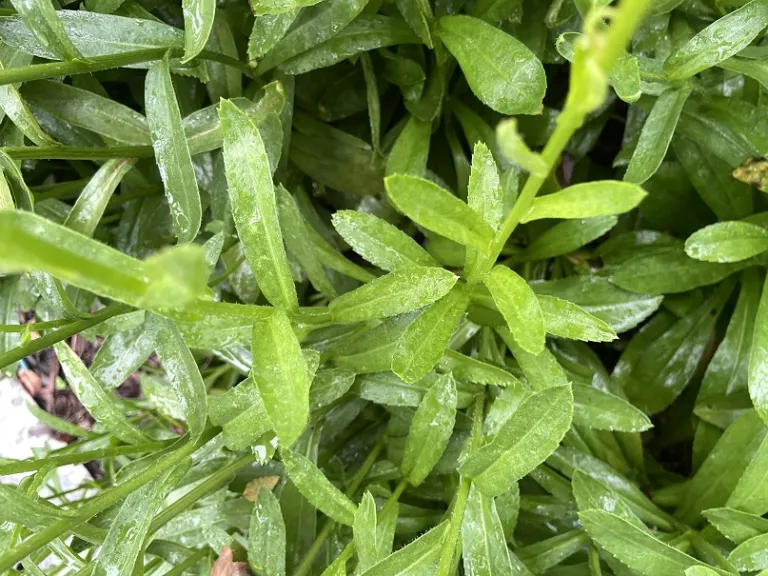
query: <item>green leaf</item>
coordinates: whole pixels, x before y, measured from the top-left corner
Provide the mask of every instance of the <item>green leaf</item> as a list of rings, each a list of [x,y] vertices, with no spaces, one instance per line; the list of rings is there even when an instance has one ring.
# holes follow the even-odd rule
[[[241,451],[257,443],[260,438],[272,428],[272,424],[264,406],[263,401],[255,383],[252,378],[248,378],[222,395],[209,397],[209,415],[212,423],[223,428],[225,445],[232,451]]]
[[[441,523],[424,534],[381,561],[371,568],[363,572],[362,576],[391,576],[395,574],[399,576],[416,576],[424,574],[432,574],[436,572],[440,554],[442,542],[448,527],[448,523]]]
[[[715,508],[703,511],[702,513],[712,526],[713,526],[727,538],[736,544],[741,544],[753,537],[768,533],[768,519],[762,518],[763,517],[727,507],[725,508]]]
[[[756,318],[748,369],[748,386],[751,399],[758,413],[764,422],[768,422],[768,394],[766,390],[768,386],[768,287],[768,277],[763,287]]]
[[[573,303],[553,296],[539,295],[537,299],[542,312],[543,321],[546,332],[558,337],[593,342],[602,342],[615,340],[617,336],[613,329],[604,321],[590,314],[580,307]]]
[[[472,161],[467,193],[467,205],[481,216],[495,231],[499,227],[504,215],[504,193],[501,186],[498,171],[491,152],[486,145],[481,142],[476,142],[473,150]],[[465,274],[470,278],[482,270],[487,270],[492,264],[484,253],[468,247],[466,252],[465,263]]]
[[[685,245],[685,252],[692,258],[703,261],[725,263],[742,261],[768,250],[768,229],[754,224],[734,221],[730,222],[721,222],[707,226],[698,230],[687,239]]]
[[[438,378],[425,394],[419,405],[413,418],[407,439],[401,467],[404,475],[408,478],[411,485],[418,486],[424,481],[445,451],[452,433],[455,422],[457,397],[456,384],[453,376],[449,373]]]
[[[701,520],[701,512],[709,508],[724,506],[740,478],[766,435],[766,429],[759,417],[752,411],[741,417],[729,427],[717,443],[712,451],[696,473],[675,513],[676,517],[689,524],[694,524]]]
[[[28,402],[26,404],[28,410],[41,422],[51,429],[64,434],[75,437],[89,438],[94,436],[92,433],[85,429],[64,419],[58,417],[42,409],[36,403]]]
[[[437,301],[450,291],[459,278],[446,269],[431,267],[413,267],[387,274],[337,298],[329,304],[329,311],[337,322],[347,323],[379,318],[384,318],[412,311]]]
[[[595,218],[568,220],[556,224],[536,237],[523,252],[520,257],[525,260],[538,260],[550,258],[570,253],[599,238],[615,226],[618,220],[615,216],[604,216]]]
[[[283,446],[279,453],[291,479],[303,496],[319,510],[332,519],[342,524],[353,526],[357,507],[350,499],[337,489],[311,461],[301,454]]]
[[[640,574],[648,576],[678,576],[686,569],[692,566],[705,566],[707,565],[659,540],[646,531],[611,513],[601,510],[587,510],[579,513],[579,519],[590,537],[602,548],[611,554],[624,565]]]
[[[670,80],[681,80],[692,76],[725,60],[743,50],[768,26],[768,5],[762,0],[753,0],[714,22],[702,30],[692,38],[677,48],[664,62],[664,71]]]
[[[133,159],[119,159],[106,161],[92,177],[84,188],[64,221],[64,226],[89,237],[93,235],[115,190],[125,175],[132,169],[137,161]]]
[[[150,529],[150,524],[168,492],[175,486],[187,470],[184,464],[141,487],[126,498],[115,518],[111,521],[108,533],[103,543],[92,573],[99,576],[107,576],[113,574],[131,574],[137,561],[141,561],[145,539]]]
[[[615,491],[608,485],[577,469],[573,474],[571,483],[574,497],[577,503],[579,511],[584,511],[592,509],[603,510],[617,516],[644,531],[649,531],[643,523],[635,514],[619,493]]]
[[[525,280],[510,269],[503,266],[495,266],[489,273],[483,276],[482,281],[489,290],[498,309],[504,317],[508,327],[518,345],[524,350],[532,354],[539,354],[544,348],[546,337],[543,314],[538,299]]]
[[[275,47],[286,34],[298,15],[298,10],[280,12],[279,14],[266,14],[255,18],[248,43],[248,57],[251,61],[262,57]]]
[[[430,148],[431,124],[411,115],[395,142],[387,158],[385,174],[389,176],[396,174],[404,174],[423,177],[425,172]]]
[[[668,407],[690,382],[704,353],[713,331],[718,317],[726,303],[734,285],[729,282],[720,285],[712,295],[653,341],[644,351],[634,366],[628,379],[623,386],[630,401],[639,408],[649,413],[654,414]]]
[[[292,196],[281,184],[276,189],[277,204],[279,211],[279,222],[287,250],[303,269],[315,289],[331,300],[337,296],[336,289],[328,278],[325,271],[317,258],[310,236],[303,218]]]
[[[207,417],[207,404],[206,387],[194,357],[187,346],[178,329],[171,320],[150,313],[147,319],[146,325],[149,339],[153,342],[159,359],[162,363],[168,375],[170,386],[174,389],[189,429],[191,437],[194,441],[200,438],[205,428]]]
[[[611,277],[611,282],[619,287],[633,292],[649,294],[667,294],[687,292],[696,288],[717,283],[734,273],[746,267],[746,263],[741,264],[735,263],[728,264],[705,262],[690,258],[681,247],[673,247],[666,250],[637,256],[620,265]]]
[[[202,210],[200,196],[187,142],[183,131],[181,115],[172,83],[168,60],[164,59],[154,64],[147,74],[145,85],[145,99],[146,113],[156,159],[160,170],[175,230],[180,242],[191,242],[196,237],[200,227]]]
[[[638,184],[642,184],[652,176],[659,168],[667,152],[684,105],[691,92],[690,86],[678,89],[670,89],[661,94],[655,103],[644,125],[635,149],[624,177],[624,181]]]
[[[513,338],[507,328],[499,328],[497,331],[514,356],[522,371],[529,385],[538,392],[554,386],[569,386],[569,381],[565,372],[553,354],[546,347],[538,354],[532,354],[521,348]]]
[[[573,383],[574,407],[573,419],[575,424],[599,430],[609,430],[627,432],[640,432],[652,428],[651,420],[640,410],[625,400],[608,392],[583,384]]]
[[[53,3],[47,0],[12,0],[13,7],[38,40],[52,51],[59,60],[75,60],[82,57],[73,44],[59,19]]]
[[[380,557],[377,545],[377,521],[376,504],[370,492],[366,491],[362,498],[355,514],[353,529],[355,548],[359,561],[359,569],[362,573],[373,566]]]
[[[402,212],[416,223],[425,228],[461,244],[475,248],[484,253],[488,252],[495,233],[490,225],[484,221],[483,217],[459,199],[443,188],[427,180],[414,176],[394,175],[385,178],[385,186],[391,202]]]
[[[124,409],[117,398],[99,382],[94,379],[85,367],[82,361],[67,344],[61,342],[54,345],[58,359],[61,364],[70,387],[79,400],[92,416],[98,422],[117,437],[125,442],[134,444],[151,441],[150,437],[130,424],[124,415]]]
[[[182,63],[188,62],[192,60],[204,49],[213,29],[216,6],[215,0],[183,0],[182,7],[184,18],[184,56]]]
[[[54,506],[43,499],[36,499],[26,494],[21,489],[4,484],[0,484],[0,502],[2,506],[0,510],[0,517],[4,521],[32,528],[44,527],[57,520],[73,517],[72,513]]]
[[[343,210],[335,213],[332,218],[333,226],[346,242],[359,254],[368,261],[382,269],[389,271],[400,270],[416,266],[437,266],[436,262],[429,253],[404,232],[375,215],[352,210]]]
[[[568,219],[583,218],[589,218],[619,214],[632,210],[643,200],[647,193],[638,186],[631,183],[607,180],[574,185],[555,193],[535,198],[528,212],[523,218],[523,222],[547,218],[564,218]]]
[[[510,558],[502,524],[493,498],[485,495],[473,485],[471,485],[461,526],[462,554],[464,569],[467,574],[484,574],[490,576],[497,576],[515,574]]]
[[[310,387],[310,409],[313,411],[328,405],[340,398],[351,388],[355,380],[355,372],[342,368],[331,368],[318,371]]]
[[[546,459],[557,447],[570,426],[573,409],[573,396],[569,386],[554,386],[527,398],[517,411],[506,421],[492,441],[469,457],[460,467],[460,473],[471,479],[482,492],[490,496],[496,496],[508,490],[512,484],[527,474]]]
[[[259,490],[257,499],[253,506],[248,533],[248,562],[255,575],[283,576],[286,574],[286,545],[285,526],[279,503],[271,490],[264,487]]]
[[[333,65],[343,60],[374,49],[403,44],[415,44],[419,41],[410,28],[400,19],[381,15],[371,16],[364,14],[359,16],[351,23],[337,34],[303,53],[292,58],[280,65],[280,70],[288,74],[297,75]]]
[[[257,68],[257,73],[261,75],[292,58],[302,54],[314,47],[335,36],[357,17],[366,5],[368,0],[326,0],[315,6],[312,6],[302,12],[302,18],[266,55]]]
[[[37,145],[54,145],[59,144],[41,126],[21,96],[16,86],[11,84],[0,86],[0,107],[22,134]],[[8,70],[12,68],[29,64],[31,58],[22,53],[8,50],[1,53],[0,70]]]
[[[295,287],[291,275],[280,229],[274,188],[264,145],[257,128],[235,105],[228,101],[223,101],[219,108],[224,144],[223,152],[233,216],[248,261],[263,293],[273,305],[287,309],[295,309],[298,305]]]
[[[309,416],[309,393],[310,383],[307,371],[307,366],[298,340],[285,313],[274,309],[270,316],[253,324],[253,337],[251,349],[253,367],[252,374],[282,447],[291,446],[300,436],[307,424]]]
[[[433,13],[430,3],[426,0],[397,0],[396,4],[399,11],[412,30],[416,33],[423,43],[431,49],[433,45],[431,34],[431,27],[433,24]]]
[[[547,86],[542,64],[524,44],[508,34],[481,20],[470,16],[457,15],[443,17],[438,20],[436,32],[448,49],[456,58],[473,93],[485,104],[496,111],[506,115],[529,114],[539,114],[542,109],[542,100]]]
[[[636,326],[657,310],[663,297],[629,292],[617,287],[607,279],[598,276],[580,275],[558,280],[542,282],[531,282],[531,288],[539,295],[547,295],[568,301],[607,324],[617,332],[624,332]],[[540,300],[543,313],[545,304]]]
[[[413,383],[424,377],[441,359],[459,322],[463,317],[469,302],[469,296],[466,289],[461,284],[452,288],[450,292],[428,307],[410,323],[397,342],[392,353],[391,370],[406,382]]]
[[[768,568],[768,560],[765,556],[765,551],[768,546],[768,535],[763,534],[752,538],[738,545],[728,556],[728,560],[738,571],[753,571],[762,570]]]
[[[766,475],[768,475],[768,440],[765,436],[755,452],[725,504],[732,508],[747,512],[762,514],[768,511],[768,490],[766,484]]]
[[[497,140],[504,155],[515,164],[533,175],[541,177],[546,177],[548,170],[547,166],[540,154],[532,152],[519,133],[516,120],[512,118],[503,121],[497,126],[496,133]]]

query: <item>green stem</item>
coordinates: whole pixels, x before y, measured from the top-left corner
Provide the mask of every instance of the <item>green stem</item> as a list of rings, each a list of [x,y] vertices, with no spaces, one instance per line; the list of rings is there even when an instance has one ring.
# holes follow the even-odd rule
[[[205,557],[207,553],[207,549],[204,548],[189,555],[186,559],[164,574],[164,576],[181,576],[187,569],[196,565],[201,559]]]
[[[14,324],[0,325],[0,333],[10,333],[23,332],[28,329],[30,330],[41,331],[53,328],[57,328],[68,325],[72,321],[68,319],[59,319],[51,321],[29,323],[27,324]]]
[[[111,318],[128,312],[133,309],[124,304],[113,304],[97,312],[90,318],[73,322],[68,325],[47,334],[22,346],[17,347],[5,353],[0,355],[0,369],[26,357],[74,335],[102,323]]]
[[[78,515],[74,518],[68,518],[57,521],[32,536],[23,542],[16,548],[5,553],[0,556],[0,573],[11,568],[36,550],[44,546],[54,539],[84,523],[94,516],[124,499],[131,493],[164,474],[180,464],[188,457],[218,434],[219,430],[214,427],[206,431],[198,441],[193,443],[188,440],[184,440],[180,447],[151,467],[139,473],[122,484],[105,491],[97,498],[78,509]]]
[[[620,4],[611,18],[611,24],[605,38],[605,43],[595,56],[597,62],[606,75],[610,73],[616,61],[624,52],[625,48],[631,39],[636,29],[642,21],[650,5],[650,0],[623,0]]]
[[[207,495],[228,484],[236,473],[253,462],[256,457],[250,453],[235,460],[209,477],[190,491],[161,511],[153,520],[149,529],[150,536],[161,528],[177,515],[185,510]]]
[[[10,147],[3,148],[3,151],[15,160],[46,159],[69,160],[95,160],[129,158],[147,158],[155,156],[152,146],[119,146],[97,147],[52,146],[32,146]]]
[[[50,62],[0,70],[0,85],[4,85],[57,77],[91,73],[130,65],[145,62],[162,59],[169,50],[173,57],[181,56],[184,51],[180,48],[152,48],[122,53],[91,57],[86,61]],[[243,73],[252,77],[254,72],[244,63],[225,55],[208,51],[203,51],[197,56],[204,60],[215,61],[236,68]]]
[[[467,500],[471,484],[471,480],[462,478],[459,489],[452,512],[447,533],[443,542],[439,564],[436,572],[437,576],[448,576],[450,573],[450,568],[453,562],[455,550],[460,528],[462,523]]]
[[[315,558],[330,535],[335,525],[334,520],[328,519],[308,550],[295,572],[295,576],[305,576],[309,573]],[[351,481],[345,493],[348,497],[352,497],[358,490],[373,465],[376,461],[384,446],[384,441],[382,437],[376,444]]]

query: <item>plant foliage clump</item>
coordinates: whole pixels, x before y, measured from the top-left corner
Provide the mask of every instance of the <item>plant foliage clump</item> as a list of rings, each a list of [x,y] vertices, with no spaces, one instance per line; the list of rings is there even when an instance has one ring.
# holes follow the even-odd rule
[[[0,366],[8,374],[47,363],[44,387],[64,386],[93,423],[85,427],[54,414],[48,401],[30,409],[71,443],[28,460],[2,460],[0,475],[29,474],[17,485],[0,484],[0,573],[64,575],[470,576],[712,576],[768,570],[768,288],[764,288],[768,232],[768,0],[68,0],[9,0],[0,10]],[[87,462],[95,478],[72,491],[59,488],[57,468]],[[115,393],[127,379],[139,384],[139,396]]]

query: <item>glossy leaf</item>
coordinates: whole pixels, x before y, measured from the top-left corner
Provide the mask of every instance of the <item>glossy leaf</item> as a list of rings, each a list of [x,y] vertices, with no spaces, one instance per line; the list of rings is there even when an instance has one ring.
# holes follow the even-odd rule
[[[362,498],[355,515],[353,527],[355,546],[359,561],[359,570],[364,571],[373,566],[379,557],[377,542],[377,515],[375,502],[370,492],[366,491]]]
[[[427,180],[413,176],[395,175],[385,179],[385,184],[389,198],[395,207],[419,225],[461,244],[473,247],[482,252],[487,252],[494,235],[493,230],[476,211],[446,190]]]
[[[594,342],[611,341],[617,338],[616,333],[606,322],[588,313],[584,309],[569,301],[552,296],[540,295],[537,299],[542,312],[543,322],[547,333],[563,338]]]
[[[500,226],[504,213],[504,193],[501,185],[497,168],[491,152],[485,144],[477,142],[473,150],[471,170],[469,178],[467,194],[467,205],[482,216],[487,223],[495,230]],[[486,254],[468,246],[466,253],[465,262],[465,273],[469,278],[491,265]]]
[[[413,383],[424,377],[441,359],[459,322],[463,317],[469,302],[469,296],[464,286],[458,285],[439,300],[428,307],[410,323],[398,340],[392,352],[391,370],[406,382]]]
[[[123,409],[116,397],[100,383],[95,380],[69,346],[63,343],[57,343],[55,347],[56,354],[68,379],[69,385],[82,404],[96,420],[122,440],[129,443],[137,443],[149,441],[149,437],[129,423],[123,414]]]
[[[291,479],[300,491],[315,507],[328,516],[338,522],[353,527],[357,507],[351,500],[330,483],[320,470],[309,460],[304,456],[284,446],[280,451],[281,457]]]
[[[334,213],[332,220],[334,227],[348,244],[360,255],[373,264],[387,271],[400,270],[416,266],[436,266],[436,262],[427,251],[401,230],[374,215],[350,210],[344,210]]]
[[[755,328],[752,340],[748,371],[748,388],[754,406],[764,422],[768,422],[768,327],[766,323],[768,319],[768,290],[764,284],[755,322]]]
[[[431,124],[420,119],[415,116],[409,116],[408,120],[393,146],[387,158],[386,171],[387,177],[396,174],[406,174],[420,177],[424,177],[430,145]]]
[[[214,20],[216,5],[215,0],[183,0],[182,7],[184,18],[184,56],[182,63],[193,60],[204,48],[211,34],[214,24]]]
[[[757,515],[726,507],[727,508],[714,508],[703,511],[703,515],[709,522],[713,526],[722,534],[737,545],[742,543],[756,536],[764,534],[768,532],[768,520]]]
[[[286,574],[285,564],[286,560],[285,551],[286,542],[285,535],[285,526],[279,503],[270,489],[262,488],[259,492],[252,511],[248,533],[248,563],[255,574],[282,576]]]
[[[720,222],[698,230],[686,240],[685,249],[689,257],[704,261],[724,263],[742,261],[768,250],[768,230],[760,226],[744,222]]]
[[[431,267],[412,267],[387,274],[337,298],[329,306],[329,311],[337,322],[354,322],[376,318],[384,318],[412,311],[437,301],[451,290],[458,278],[448,270]]]
[[[538,299],[525,280],[509,268],[502,266],[496,266],[487,274],[483,277],[482,281],[489,290],[498,309],[504,317],[511,333],[520,347],[531,354],[537,354],[543,350],[546,337],[544,319]]]
[[[159,166],[176,233],[180,242],[190,242],[196,237],[200,227],[202,212],[200,196],[187,142],[184,136],[181,115],[171,80],[169,64],[167,60],[162,60],[154,64],[148,73],[145,85],[145,102],[147,119],[156,159]]]
[[[602,236],[608,231],[615,226],[618,220],[615,216],[603,216],[595,218],[569,220],[556,224],[536,237],[520,256],[526,260],[537,260],[555,257],[575,251],[592,241]]]
[[[473,485],[470,488],[461,528],[462,544],[462,555],[465,571],[469,574],[486,574],[490,576],[496,576],[514,574],[507,546],[503,527],[493,498],[485,495]]]
[[[671,80],[685,79],[721,62],[739,52],[751,43],[753,39],[768,26],[768,6],[761,0],[754,0],[714,22],[683,44],[668,57],[664,64],[664,70]]]
[[[207,406],[206,387],[195,360],[177,328],[171,320],[152,314],[148,317],[146,325],[149,339],[153,342],[157,355],[168,375],[170,385],[174,390],[192,438],[196,440],[200,437],[204,430],[207,418]]]
[[[574,407],[573,419],[575,423],[590,428],[601,430],[610,430],[628,432],[639,432],[650,429],[652,425],[650,419],[640,410],[622,398],[588,385],[573,383]]]
[[[441,543],[448,525],[444,523],[438,525],[364,572],[362,576],[390,576],[395,573],[404,576],[415,576],[419,574],[430,574],[436,571],[441,549]]]
[[[443,16],[438,20],[436,32],[448,49],[456,58],[474,94],[485,104],[500,113],[510,115],[540,113],[546,84],[543,65],[525,45],[506,33],[479,19],[468,16]]]
[[[53,52],[59,60],[73,60],[82,57],[73,44],[59,19],[53,3],[46,0],[12,0],[13,7],[38,40]]]
[[[251,351],[253,368],[252,374],[276,433],[283,447],[291,446],[305,429],[309,415],[309,393],[310,383],[305,359],[287,316],[279,310],[274,310],[268,318],[256,321],[253,326],[253,337]]]
[[[235,225],[241,235],[246,256],[262,291],[272,304],[287,309],[294,309],[298,306],[295,287],[292,280],[279,224],[275,192],[264,146],[259,131],[247,117],[231,102],[225,101],[220,104],[219,112],[224,140],[224,155],[230,199]]]
[[[684,104],[691,92],[690,88],[668,89],[657,99],[642,129],[634,152],[624,177],[624,181],[641,184],[650,178],[659,168],[667,152]]]
[[[768,569],[768,559],[765,558],[765,550],[768,543],[768,535],[760,535],[749,539],[739,545],[729,554],[728,560],[738,571],[753,571]]]
[[[574,185],[559,192],[534,199],[531,207],[523,219],[524,222],[546,218],[589,218],[619,214],[626,212],[636,207],[644,198],[646,194],[640,187],[630,183],[607,180]]]
[[[548,457],[557,447],[570,426],[573,409],[573,396],[569,386],[553,386],[528,398],[500,429],[492,441],[470,456],[460,467],[460,472],[471,479],[482,492],[490,496],[498,495],[509,489],[510,485],[524,476]]]
[[[417,486],[424,481],[442,455],[452,434],[456,416],[456,405],[457,399],[456,382],[450,373],[440,377],[428,390],[421,401],[413,418],[406,443],[401,468],[411,484]]]

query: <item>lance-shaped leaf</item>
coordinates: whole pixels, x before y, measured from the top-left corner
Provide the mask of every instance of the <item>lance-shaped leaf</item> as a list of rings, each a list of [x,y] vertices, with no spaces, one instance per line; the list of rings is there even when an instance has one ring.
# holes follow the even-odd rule
[[[216,0],[183,0],[182,5],[184,20],[184,56],[182,63],[188,62],[195,58],[204,48],[210,36],[214,23],[216,4]]]
[[[532,354],[539,354],[544,348],[546,337],[543,314],[536,295],[525,280],[509,268],[502,266],[495,266],[489,273],[483,276],[482,281],[490,292],[496,306],[503,316],[512,335],[520,347]]]
[[[438,264],[431,255],[414,240],[404,232],[382,219],[372,214],[350,210],[343,210],[335,213],[332,218],[333,226],[346,242],[361,256],[378,267],[389,271],[416,266],[434,266]]]
[[[497,168],[491,152],[485,144],[477,141],[473,151],[471,169],[467,191],[467,204],[485,220],[494,230],[498,229],[504,216],[504,192],[500,180]],[[483,270],[487,270],[491,263],[487,262],[488,258],[484,253],[473,248],[467,246],[465,261],[465,273],[469,278]]]
[[[453,375],[449,373],[439,377],[426,393],[420,403],[413,418],[406,442],[401,468],[411,484],[416,486],[423,482],[440,459],[447,446],[455,425],[457,396],[456,385]]]
[[[143,323],[136,327],[108,335],[104,340],[98,350],[91,364],[90,369],[91,374],[108,388],[113,389],[118,387],[143,365],[154,349],[151,341],[146,332],[144,324]]]
[[[303,496],[319,510],[329,517],[338,522],[353,527],[357,507],[349,498],[336,488],[316,466],[303,455],[283,446],[280,450],[280,454],[289,476]]]
[[[374,565],[380,558],[377,543],[377,515],[375,502],[370,492],[366,491],[361,500],[354,518],[353,529],[355,548],[359,561],[359,570],[363,572]]]
[[[285,313],[275,309],[268,318],[256,321],[253,326],[253,337],[251,350],[252,360],[252,375],[282,446],[287,447],[293,444],[306,427],[309,415],[309,380],[306,363],[298,340]]]
[[[124,176],[136,163],[136,159],[117,159],[106,161],[92,177],[79,196],[64,222],[64,226],[88,236],[92,236],[103,214],[112,195]]]
[[[547,458],[557,447],[570,426],[573,412],[573,395],[569,386],[554,386],[531,396],[524,401],[519,408],[504,424],[490,443],[484,446],[467,459],[460,467],[460,473],[470,478],[482,492],[490,496],[496,496],[508,490],[512,484],[527,474]]]
[[[626,182],[603,180],[573,185],[559,192],[535,198],[528,212],[523,219],[524,222],[546,218],[589,218],[601,216],[621,214],[633,209],[642,201],[646,194],[639,186]]]
[[[252,510],[248,535],[248,562],[255,575],[269,576],[284,576],[286,572],[286,544],[285,525],[278,500],[269,489],[262,487],[259,491],[257,499]]]
[[[21,133],[34,143],[38,145],[54,145],[59,144],[41,126],[20,94],[16,85],[8,84],[0,86],[0,107]],[[0,70],[5,70],[20,66],[29,65],[31,57],[23,53],[6,48],[0,52]]]
[[[483,574],[489,576],[498,576],[515,574],[507,545],[503,526],[494,499],[484,494],[473,484],[470,488],[466,506],[461,526],[462,554],[465,572],[469,574]]]
[[[432,125],[414,116],[410,116],[402,131],[395,142],[387,158],[386,171],[387,176],[395,174],[408,174],[419,177],[423,177],[425,172],[429,153],[431,132]]]
[[[450,291],[458,279],[453,273],[442,268],[430,267],[414,267],[389,273],[337,298],[330,303],[329,310],[337,322],[355,322],[370,319],[390,317],[417,309],[437,301]]]
[[[52,51],[59,60],[74,60],[82,57],[79,52],[73,44],[58,17],[53,3],[49,0],[12,0],[13,6],[38,40]]]
[[[762,0],[753,0],[714,22],[702,30],[692,38],[674,50],[664,63],[664,71],[671,80],[681,80],[694,75],[723,61],[736,54],[749,45],[768,25],[768,5]]]
[[[763,534],[754,537],[742,543],[729,554],[728,560],[738,571],[756,571],[768,568],[768,559],[765,552],[768,547],[768,535]]]
[[[154,516],[165,497],[185,473],[188,467],[183,464],[145,485],[129,495],[122,504],[117,515],[111,523],[92,573],[99,576],[109,576],[115,574],[133,574],[134,566],[143,550],[144,542]]]
[[[469,302],[469,295],[463,285],[456,285],[449,293],[427,308],[410,323],[398,341],[392,354],[391,370],[406,382],[413,383],[424,377],[441,359],[459,322],[463,317]]]
[[[180,242],[191,242],[196,237],[200,227],[202,212],[200,196],[188,146],[184,133],[181,115],[171,79],[168,59],[163,59],[152,66],[147,74],[145,85],[145,97],[146,115],[156,159],[163,182],[175,230]]]
[[[146,324],[149,338],[154,342],[156,352],[168,375],[170,385],[174,390],[188,426],[193,441],[198,439],[204,430],[207,417],[207,404],[206,387],[195,359],[174,323],[170,320],[150,313]]]
[[[618,221],[617,216],[604,216],[595,218],[567,220],[556,224],[542,233],[532,241],[521,255],[521,259],[528,261],[550,258],[570,253],[599,238],[615,226]]]
[[[649,533],[614,514],[601,510],[587,510],[579,513],[579,518],[591,538],[624,565],[644,576],[669,576],[678,575],[691,566],[700,566],[707,567],[707,565],[677,549],[659,540]]]
[[[485,222],[482,216],[448,191],[429,181],[419,177],[403,175],[394,175],[385,179],[385,184],[389,198],[397,209],[421,226],[457,242],[477,249],[482,252],[488,252],[495,233],[490,225]]]
[[[650,429],[652,425],[650,420],[642,411],[618,396],[588,385],[573,383],[574,403],[573,423],[599,430],[610,430],[628,432],[638,432]]]
[[[751,400],[764,422],[768,422],[768,287],[768,278],[764,284],[755,322],[755,327],[750,355],[748,377],[748,384]]]
[[[473,93],[485,104],[496,111],[506,115],[537,114],[542,111],[542,101],[546,87],[546,80],[542,64],[530,50],[520,41],[499,29],[479,19],[463,15],[443,16],[438,20],[436,32],[448,49],[456,58]]]
[[[133,444],[151,441],[150,437],[130,424],[124,415],[124,409],[115,395],[92,377],[81,360],[67,344],[61,342],[54,345],[57,356],[66,376],[71,389],[93,418],[122,441]]]
[[[537,297],[542,313],[545,328],[547,333],[563,338],[596,342],[611,341],[617,338],[615,331],[604,321],[588,313],[584,309],[569,301],[552,296],[538,295]]]
[[[405,576],[423,574],[435,574],[444,538],[449,525],[446,521],[433,528],[418,538],[384,559],[362,574],[362,576],[390,576],[397,574]]]
[[[273,305],[287,309],[295,309],[298,305],[296,291],[290,271],[279,224],[275,193],[270,169],[264,145],[258,130],[246,115],[229,101],[222,101],[219,110],[223,140],[223,152],[233,216],[248,261],[263,293]]]
[[[670,89],[664,92],[656,101],[643,127],[636,147],[624,177],[624,181],[640,184],[649,179],[659,168],[667,152],[684,105],[691,91],[690,86],[678,89]]]
[[[713,526],[722,534],[737,545],[742,543],[756,536],[768,533],[768,520],[758,515],[727,507],[723,508],[714,508],[703,511],[703,515],[709,522]]]
[[[686,240],[685,247],[686,253],[692,258],[709,262],[716,262],[725,263],[745,260],[768,250],[768,229],[758,225],[745,222],[732,221],[730,222],[721,222],[699,229]]]

